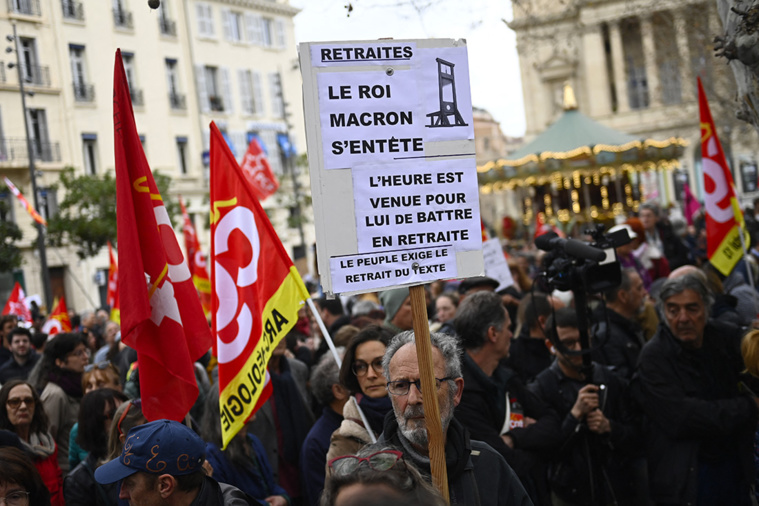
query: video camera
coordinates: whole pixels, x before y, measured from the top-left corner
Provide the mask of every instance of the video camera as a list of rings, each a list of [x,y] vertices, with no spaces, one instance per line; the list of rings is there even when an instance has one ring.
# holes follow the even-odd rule
[[[595,229],[588,229],[584,232],[593,238],[593,242],[586,242],[574,239],[563,239],[552,231],[535,238],[535,244],[539,249],[549,252],[544,259],[544,271],[541,276],[544,290],[549,293],[555,289],[563,291],[572,291],[583,290],[587,293],[600,293],[619,285],[621,281],[621,267],[614,248],[627,244],[631,241],[627,230],[621,229],[609,234],[604,234],[604,226],[599,224]]]

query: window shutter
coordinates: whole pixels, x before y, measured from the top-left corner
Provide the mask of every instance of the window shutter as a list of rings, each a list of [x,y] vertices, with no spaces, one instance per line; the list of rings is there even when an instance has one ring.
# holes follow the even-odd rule
[[[224,37],[227,40],[232,40],[231,21],[231,14],[228,9],[224,9],[220,12],[222,12],[222,18]]]
[[[246,13],[245,15],[246,27],[248,42],[255,45],[262,45],[262,33],[261,20],[260,16],[254,15],[256,14]]]
[[[278,77],[278,73],[270,73],[269,78],[272,108],[272,116],[279,118],[282,117],[282,99],[280,95],[280,89]]]
[[[286,37],[285,26],[283,21],[279,19],[275,21],[275,32],[276,46],[281,49],[284,49],[286,45]]]
[[[263,115],[265,110],[264,106],[261,80],[261,76],[259,72],[253,72],[253,86],[254,108],[254,113],[258,115]]]
[[[196,80],[198,93],[201,111],[202,112],[207,114],[210,110],[210,106],[209,99],[206,86],[205,77],[205,69],[203,65],[195,65]]]
[[[234,108],[232,98],[231,80],[230,76],[229,69],[225,68],[222,68],[222,88],[224,96],[224,104],[225,112],[229,114],[234,114]]]

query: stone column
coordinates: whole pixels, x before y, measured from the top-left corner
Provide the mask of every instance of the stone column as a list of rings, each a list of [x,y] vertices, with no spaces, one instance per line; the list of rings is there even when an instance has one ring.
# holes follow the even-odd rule
[[[661,89],[658,72],[656,57],[656,52],[653,25],[651,16],[645,16],[640,19],[641,32],[643,52],[645,62],[646,76],[648,85],[649,103],[649,107],[656,107],[661,105]]]
[[[691,57],[688,40],[687,29],[687,23],[685,18],[683,9],[676,9],[672,11],[679,59],[679,66],[681,81],[682,102],[687,102],[695,100],[697,86],[691,63]]]
[[[620,23],[618,19],[616,21],[609,22],[612,62],[614,82],[617,100],[617,113],[623,113],[630,111],[623,46],[620,28]]]
[[[611,104],[610,87],[607,70],[602,30],[601,24],[588,26],[583,33],[582,38],[584,56],[585,76],[591,77],[585,79],[585,96],[580,98],[583,102],[588,104],[588,112],[591,117],[605,116],[611,114]]]

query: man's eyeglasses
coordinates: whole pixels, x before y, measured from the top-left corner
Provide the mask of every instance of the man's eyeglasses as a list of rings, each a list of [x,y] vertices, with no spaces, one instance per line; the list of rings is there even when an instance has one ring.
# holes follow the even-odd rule
[[[123,421],[126,417],[130,410],[132,406],[134,406],[139,409],[141,409],[141,399],[140,398],[128,401],[128,404],[122,413],[117,423],[117,428],[119,435],[124,435],[121,427]]]
[[[23,401],[29,409],[35,405],[35,399],[32,397],[26,397],[24,398],[18,398],[8,399],[6,402],[7,406],[11,407],[13,409],[18,409]]]
[[[10,506],[24,506],[28,504],[28,497],[30,492],[20,490],[9,493],[3,497],[0,497],[0,504],[4,503],[5,505]]]
[[[364,376],[368,373],[369,364],[362,360],[357,360],[353,362],[352,370],[356,376]],[[379,375],[383,375],[382,357],[378,357],[371,362],[371,366],[375,373]]]
[[[390,394],[400,396],[408,394],[413,383],[421,394],[422,390],[421,379],[414,380],[416,381],[404,380],[392,381],[387,383],[387,389]],[[453,380],[453,377],[445,377],[439,379],[435,377],[436,389],[440,389],[442,382]]]
[[[89,349],[85,348],[82,349],[73,351],[68,354],[70,356],[86,357],[89,358],[91,353]]]
[[[366,462],[371,469],[378,472],[390,470],[398,461],[402,460],[403,455],[400,451],[390,450],[384,450],[372,454],[366,457],[350,456],[352,455],[338,457],[330,460],[327,464],[333,474],[347,475],[352,473],[360,466],[362,462]]]

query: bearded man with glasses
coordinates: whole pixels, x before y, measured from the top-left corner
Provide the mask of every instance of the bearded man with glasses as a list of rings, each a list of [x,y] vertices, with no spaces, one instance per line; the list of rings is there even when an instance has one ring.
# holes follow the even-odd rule
[[[528,505],[532,504],[519,480],[501,455],[484,442],[470,440],[468,431],[453,417],[455,408],[460,402],[464,384],[461,371],[461,351],[455,337],[444,334],[432,333],[430,337],[432,345],[433,369],[435,375],[439,408],[444,437],[446,463],[451,504],[482,505]],[[430,479],[429,439],[424,416],[424,404],[414,335],[413,331],[406,331],[395,336],[388,347],[383,359],[384,372],[395,415],[385,417],[384,430],[379,442],[393,446],[403,453],[405,458],[416,466],[426,478]]]

